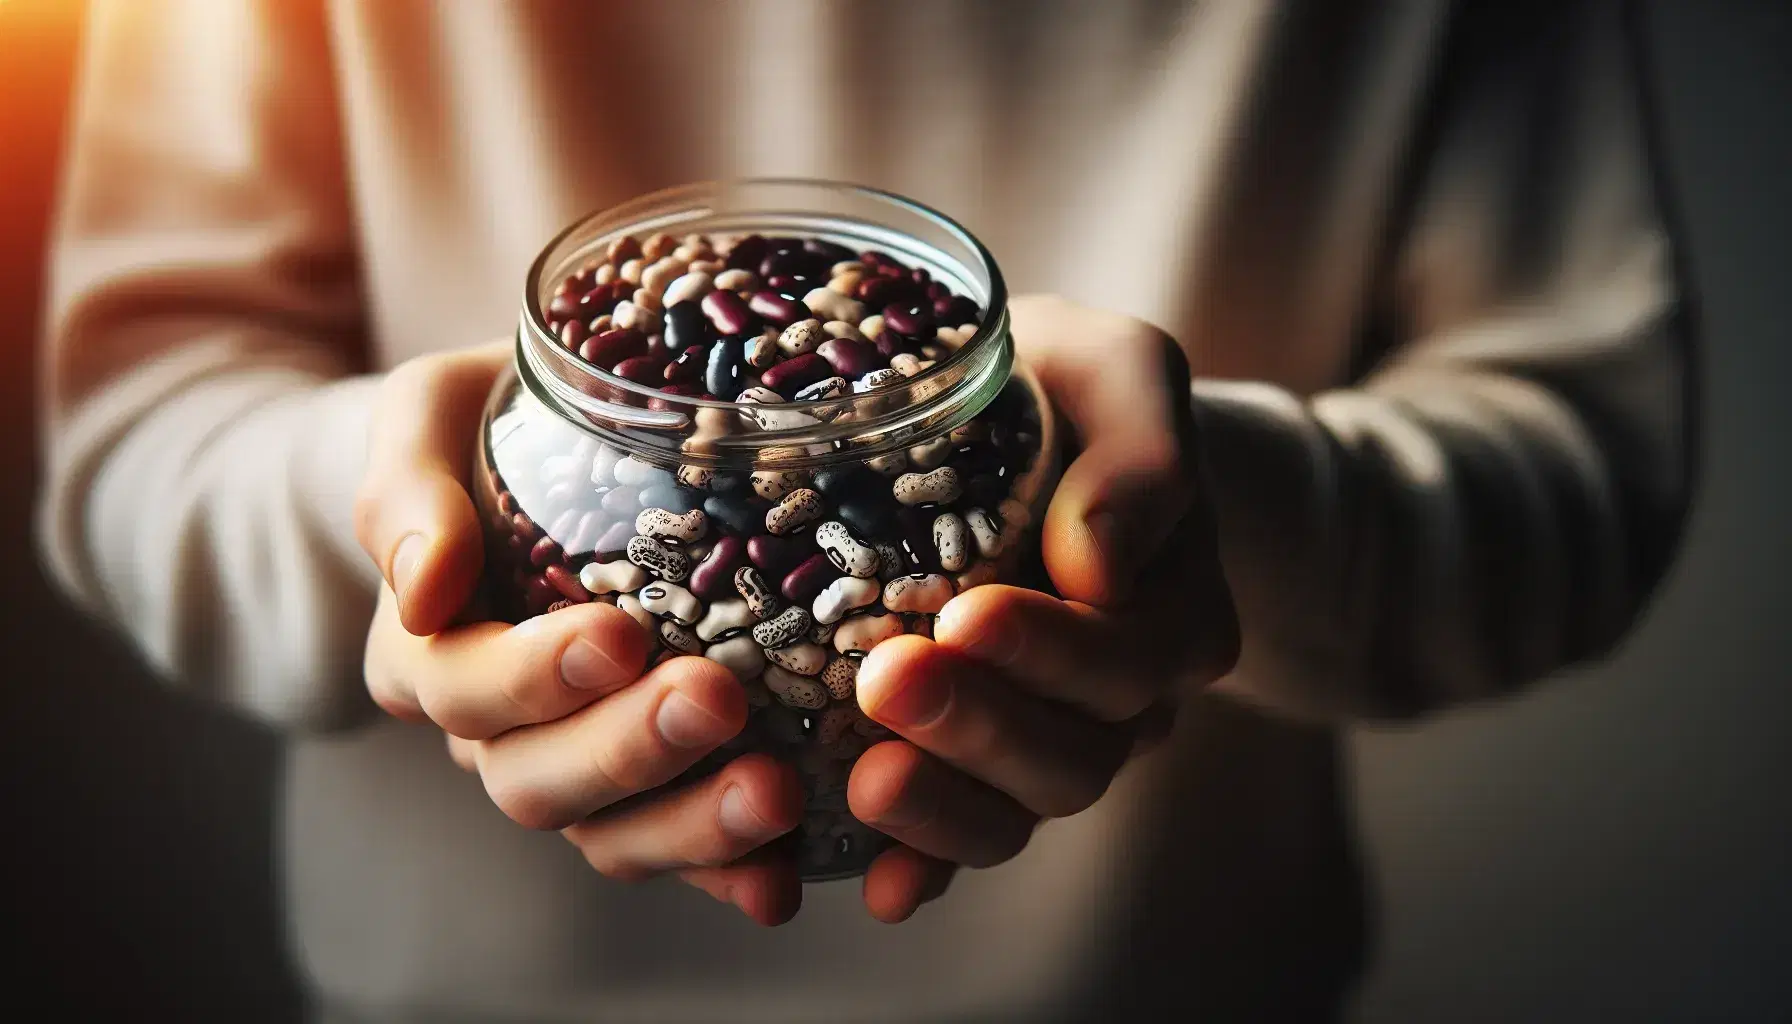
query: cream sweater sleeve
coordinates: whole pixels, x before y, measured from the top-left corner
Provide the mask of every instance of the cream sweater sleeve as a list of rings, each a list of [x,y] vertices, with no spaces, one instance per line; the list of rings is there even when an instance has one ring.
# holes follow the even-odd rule
[[[1657,195],[1633,42],[1622,3],[1602,1],[1530,11],[1530,5],[1464,4],[1449,47],[1374,314],[1364,331],[1373,366],[1355,386],[1303,399],[1266,385],[1202,381],[1195,388],[1225,560],[1246,640],[1239,670],[1219,688],[1300,717],[1403,716],[1504,693],[1553,670],[1610,651],[1643,608],[1674,552],[1692,485],[1694,406],[1690,322]]]
[[[327,47],[317,5],[183,0],[112,0],[92,4],[53,243],[51,312],[45,373],[48,467],[39,528],[54,577],[87,608],[122,627],[164,675],[276,724],[318,728],[351,721],[372,708],[360,684],[361,651],[379,577],[354,544],[349,516],[362,458],[372,380],[349,376],[361,359],[361,315],[353,239]]]

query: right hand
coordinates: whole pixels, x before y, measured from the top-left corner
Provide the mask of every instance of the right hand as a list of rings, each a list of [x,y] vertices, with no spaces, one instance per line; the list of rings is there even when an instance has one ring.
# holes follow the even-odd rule
[[[442,728],[454,761],[479,776],[496,807],[524,827],[558,830],[605,876],[631,882],[670,872],[769,926],[794,916],[802,893],[792,861],[759,848],[798,825],[802,804],[801,783],[792,768],[757,753],[740,757],[706,780],[619,806],[618,802],[669,781],[741,730],[748,714],[743,688],[725,668],[703,657],[674,657],[641,674],[654,642],[628,614],[595,601],[536,617],[518,625],[459,621],[474,599],[483,564],[481,525],[467,486],[482,406],[512,350],[507,342],[421,358],[396,367],[382,385],[370,433],[367,471],[355,504],[357,538],[386,579],[368,639],[364,669],[371,696],[388,714]]]

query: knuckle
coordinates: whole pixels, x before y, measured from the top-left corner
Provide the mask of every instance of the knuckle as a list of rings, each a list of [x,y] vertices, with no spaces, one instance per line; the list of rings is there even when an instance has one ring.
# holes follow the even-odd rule
[[[574,817],[553,794],[542,788],[516,780],[505,779],[488,770],[482,777],[488,796],[496,807],[518,825],[531,830],[554,831],[568,827]]]

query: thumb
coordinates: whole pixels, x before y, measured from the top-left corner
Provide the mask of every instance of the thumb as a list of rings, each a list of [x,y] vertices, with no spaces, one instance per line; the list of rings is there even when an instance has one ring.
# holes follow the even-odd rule
[[[484,404],[497,375],[510,358],[507,342],[413,360],[391,371],[380,390],[370,432],[367,469],[356,502],[356,535],[396,595],[401,623],[413,635],[430,635],[448,626],[472,597],[483,567],[483,545],[479,519],[467,486]]]

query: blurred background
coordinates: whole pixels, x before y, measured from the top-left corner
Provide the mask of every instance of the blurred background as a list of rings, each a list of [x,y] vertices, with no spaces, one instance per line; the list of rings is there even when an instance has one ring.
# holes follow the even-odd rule
[[[1784,310],[1792,295],[1792,6],[1775,0],[1664,0],[1646,6],[1670,161],[1702,302],[1707,349],[1705,484],[1682,556],[1656,608],[1619,657],[1597,670],[1559,679],[1507,705],[1352,737],[1357,810],[1379,904],[1377,961],[1357,1007],[1360,1021],[1792,1020],[1792,655],[1788,436],[1792,431],[1792,352]],[[67,1020],[129,1005],[134,1018],[297,1020],[274,902],[270,796],[276,738],[155,687],[114,639],[64,610],[44,585],[28,540],[37,463],[33,389],[42,246],[81,15],[77,0],[0,0],[0,480],[6,481],[0,516],[0,698],[10,735],[0,747],[13,897],[4,918],[20,992],[52,992]]]

